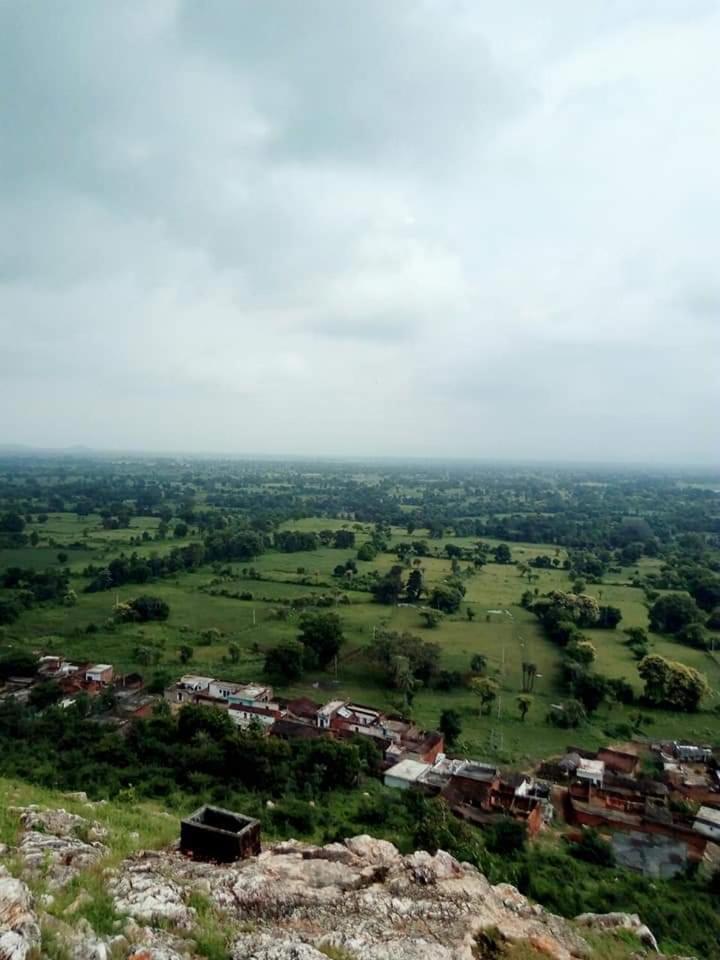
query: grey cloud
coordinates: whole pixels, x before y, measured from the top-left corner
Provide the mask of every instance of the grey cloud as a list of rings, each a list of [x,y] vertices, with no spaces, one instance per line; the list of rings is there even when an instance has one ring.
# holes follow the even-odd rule
[[[471,0],[156,0],[0,1],[0,438],[7,441],[278,452],[458,454],[714,460],[718,445],[718,290],[714,280],[720,206],[720,137],[713,122],[719,77],[720,15],[707,0],[640,0],[631,7],[600,2],[500,3]]]

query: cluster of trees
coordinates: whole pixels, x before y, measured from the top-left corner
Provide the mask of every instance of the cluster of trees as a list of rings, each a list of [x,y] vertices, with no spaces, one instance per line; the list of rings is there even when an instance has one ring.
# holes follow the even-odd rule
[[[11,700],[0,703],[0,773],[63,789],[82,789],[96,797],[113,796],[132,783],[139,794],[151,797],[165,797],[178,791],[193,794],[210,790],[242,789],[277,796],[286,792],[300,794],[354,787],[361,773],[377,764],[372,743],[353,744],[326,739],[290,744],[252,731],[240,732],[226,712],[189,704],[174,717],[163,704],[152,719],[135,721],[126,737],[108,732],[106,727],[89,721],[77,706],[64,710],[51,707],[40,714]]]
[[[405,580],[405,569],[399,565],[393,565],[389,571],[375,582],[372,588],[373,597],[376,602],[384,604],[396,604],[402,600],[408,603],[417,603],[423,596],[427,596],[428,606],[442,613],[452,614],[459,609],[466,591],[463,581],[458,577],[450,577],[427,592],[421,569],[415,566]]]
[[[69,575],[67,571],[55,568],[43,571],[13,567],[7,569],[2,575],[0,581],[2,588],[8,592],[0,596],[0,625],[14,623],[23,611],[41,603],[63,603],[69,606],[74,604],[78,598],[69,586]]]
[[[563,649],[563,677],[570,699],[561,709],[550,713],[548,719],[556,725],[574,727],[582,723],[586,715],[595,712],[605,699],[611,698],[630,705],[634,699],[633,687],[624,679],[603,677],[592,669],[596,656],[595,647],[583,632],[581,628],[597,628],[614,629],[621,620],[621,613],[616,607],[600,605],[595,598],[587,595],[553,591],[545,596],[534,599],[526,599],[526,603],[539,619],[548,638]]]
[[[378,630],[366,651],[369,660],[381,668],[388,686],[401,692],[407,707],[411,704],[418,686],[432,686],[440,677],[440,648],[438,644],[422,639],[408,632]]]
[[[345,640],[341,618],[335,612],[305,612],[300,619],[300,631],[296,639],[288,639],[268,649],[265,655],[264,666],[265,672],[286,682],[292,682],[301,678],[306,669],[326,669],[337,657]]]

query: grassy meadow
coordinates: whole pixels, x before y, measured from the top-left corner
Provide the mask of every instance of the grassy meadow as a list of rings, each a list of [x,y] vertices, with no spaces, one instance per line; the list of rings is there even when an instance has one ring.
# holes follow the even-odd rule
[[[276,614],[279,601],[337,587],[332,568],[354,555],[371,530],[349,522],[315,517],[285,524],[285,528],[315,531],[345,527],[357,531],[356,550],[321,549],[299,553],[268,552],[250,564],[263,579],[250,579],[238,563],[221,583],[209,567],[143,586],[129,585],[112,592],[83,593],[87,580],[80,575],[87,563],[104,564],[121,552],[163,553],[198,536],[191,528],[186,539],[130,543],[145,531],[154,538],[159,521],[134,517],[130,529],[104,530],[97,515],[50,514],[45,525],[32,525],[42,538],[36,547],[0,551],[0,569],[15,565],[40,569],[59,563],[58,553],[65,553],[79,602],[73,607],[49,606],[30,609],[11,627],[4,627],[5,642],[43,652],[57,651],[77,660],[112,661],[120,672],[138,669],[147,675],[160,668],[174,675],[189,671],[239,680],[260,678],[265,649],[298,633],[298,613],[283,621]],[[436,629],[425,628],[415,607],[387,607],[373,603],[369,594],[347,586],[348,603],[337,607],[345,628],[346,641],[336,673],[308,675],[302,683],[276,691],[281,695],[340,696],[391,709],[397,704],[397,695],[383,685],[382,676],[363,654],[376,628],[411,631],[441,646],[442,668],[467,673],[474,653],[488,657],[489,674],[500,682],[502,693],[490,716],[480,716],[477,697],[465,687],[446,692],[420,688],[413,705],[415,718],[425,727],[436,727],[442,709],[455,707],[464,719],[460,752],[522,764],[561,751],[569,743],[592,746],[608,741],[606,729],[637,713],[637,708],[602,707],[592,722],[575,731],[558,730],[544,722],[550,706],[565,696],[559,683],[560,653],[541,633],[534,616],[518,605],[524,590],[572,589],[570,579],[563,569],[537,570],[530,586],[514,565],[487,564],[467,577],[465,602],[457,614],[445,617]],[[587,631],[597,650],[596,669],[607,676],[625,678],[640,692],[637,665],[624,641],[623,626],[647,626],[647,612],[643,592],[629,583],[637,568],[629,568],[586,591],[623,610],[623,620],[617,631]],[[719,702],[715,691],[700,714],[682,715],[653,711],[647,735],[720,739],[720,716],[711,709]],[[109,626],[114,604],[146,592],[164,598],[171,608],[167,622]],[[710,654],[683,646],[665,637],[651,637],[651,651],[691,664],[705,673],[713,691],[720,689],[720,665]],[[522,723],[515,700],[521,688],[521,661],[530,660],[538,665],[533,707]],[[510,544],[514,561],[523,562],[543,552],[563,560],[566,552],[547,544]],[[427,588],[451,574],[451,563],[444,556],[421,559]],[[359,575],[373,569],[383,572],[397,562],[395,554],[383,553],[371,562],[357,562]],[[391,547],[399,542],[427,538],[427,531],[393,528]],[[136,657],[137,648],[150,646],[159,651],[158,667],[143,667]],[[209,627],[220,631],[220,640],[209,646],[198,645],[199,634]],[[252,600],[210,595],[210,588],[252,593]],[[430,544],[441,551],[447,542],[469,547],[475,538],[447,538]],[[186,668],[179,661],[179,647],[192,645],[195,656]],[[241,646],[241,661],[231,664],[227,651],[231,643]],[[471,622],[466,615],[468,607],[476,614]],[[642,560],[645,571],[655,561]]]

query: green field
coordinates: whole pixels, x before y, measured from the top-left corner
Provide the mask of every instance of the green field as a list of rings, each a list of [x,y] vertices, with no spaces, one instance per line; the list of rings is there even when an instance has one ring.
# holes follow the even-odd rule
[[[156,529],[156,520],[134,519],[130,529],[106,531],[95,518],[54,513],[42,529],[42,536],[56,542],[0,552],[0,569],[15,564],[40,568],[56,561],[63,544],[81,541],[87,549],[66,551],[78,602],[75,607],[35,607],[5,632],[7,642],[41,651],[61,651],[73,659],[111,660],[119,670],[144,669],[134,656],[137,647],[152,646],[160,651],[160,668],[176,675],[183,671],[177,652],[184,643],[195,647],[191,670],[239,680],[261,677],[264,649],[298,633],[298,614],[281,621],[275,612],[280,601],[334,589],[333,568],[357,551],[328,548],[296,553],[267,552],[251,565],[263,579],[244,577],[242,565],[233,564],[231,577],[217,578],[209,568],[139,587],[131,584],[111,592],[87,594],[80,573],[87,562],[101,563],[123,551],[166,553],[179,542],[171,538],[134,547],[129,539]],[[561,750],[570,742],[593,746],[609,739],[604,729],[637,711],[617,705],[601,708],[592,722],[575,731],[558,730],[544,721],[551,704],[565,697],[559,681],[560,653],[543,635],[534,616],[518,604],[528,584],[515,566],[489,563],[466,579],[467,592],[462,609],[430,631],[422,625],[418,610],[406,606],[388,607],[372,603],[369,593],[347,590],[348,603],[338,607],[347,636],[336,674],[308,675],[302,683],[277,693],[349,697],[392,710],[398,696],[384,686],[381,675],[362,653],[377,628],[411,631],[441,645],[442,668],[467,674],[473,653],[486,654],[489,674],[500,682],[502,693],[489,716],[480,716],[478,699],[464,686],[448,692],[420,688],[413,705],[414,716],[426,727],[436,727],[441,710],[453,706],[463,717],[462,752],[523,763]],[[616,631],[587,631],[597,650],[597,669],[608,676],[626,678],[640,691],[637,665],[623,639],[622,626],[643,626],[648,622],[643,591],[610,574],[603,585],[587,587],[589,592],[623,610],[623,623]],[[653,711],[649,736],[687,736],[720,739],[720,717],[711,710],[719,700],[714,692],[702,714],[682,715]],[[116,600],[129,600],[143,591],[165,598],[172,610],[168,622],[108,627]],[[686,662],[705,673],[714,691],[720,688],[720,665],[708,654],[659,637],[652,638],[652,651]],[[514,701],[521,688],[521,662],[527,658],[538,665],[533,707],[522,724]],[[283,526],[307,530],[354,528],[359,546],[372,528],[324,518],[307,518]],[[562,569],[536,570],[532,590],[570,589],[570,578]],[[443,556],[422,558],[423,577],[429,587],[451,574],[451,562]],[[544,544],[512,544],[513,559],[523,562],[541,552],[564,558],[565,552]],[[373,569],[384,571],[398,561],[393,553],[383,553],[370,563],[358,562],[358,573]],[[211,626],[222,632],[221,641],[210,646],[197,645],[199,632]],[[392,543],[427,538],[426,531],[407,532],[394,527]],[[209,588],[252,593],[252,601],[208,594]],[[442,553],[445,542],[470,547],[472,538],[449,537],[431,546]],[[230,642],[242,648],[240,663],[231,664],[227,656]],[[476,612],[472,623],[466,617],[467,606]]]

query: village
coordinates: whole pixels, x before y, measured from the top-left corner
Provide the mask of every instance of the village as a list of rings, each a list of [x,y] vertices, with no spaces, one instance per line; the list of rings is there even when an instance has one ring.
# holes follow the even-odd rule
[[[275,696],[272,686],[258,682],[235,682],[191,674],[181,676],[161,693],[148,692],[140,673],[116,674],[112,663],[70,663],[58,654],[41,657],[35,677],[10,677],[0,693],[0,700],[10,698],[27,703],[37,685],[54,680],[63,694],[57,705],[66,710],[81,696],[101,699],[103,709],[91,713],[92,719],[123,733],[134,719],[148,719],[162,701],[173,713],[190,704],[226,711],[238,728],[291,741],[328,737],[339,739],[370,737],[381,755],[382,778],[386,787],[441,797],[456,816],[481,828],[506,817],[523,824],[530,840],[552,825],[561,829],[567,842],[577,842],[587,828],[594,828],[611,842],[616,863],[650,877],[671,877],[704,862],[713,870],[720,864],[720,751],[702,743],[653,742],[643,738],[589,752],[569,745],[564,755],[546,760],[530,771],[504,769],[489,761],[448,755],[442,732],[421,730],[412,721],[385,714],[374,707],[337,698],[322,704],[305,697],[290,700]]]

